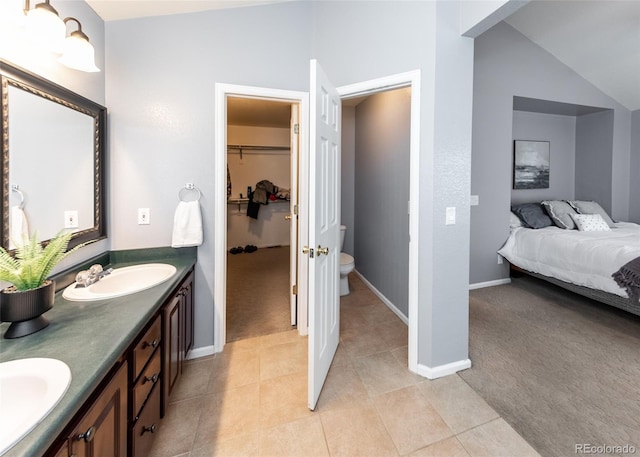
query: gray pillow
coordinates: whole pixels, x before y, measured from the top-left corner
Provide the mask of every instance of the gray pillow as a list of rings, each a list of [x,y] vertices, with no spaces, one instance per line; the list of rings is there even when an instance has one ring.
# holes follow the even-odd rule
[[[594,201],[568,201],[569,204],[575,209],[577,213],[582,214],[600,214],[605,221],[611,228],[615,227],[615,223],[607,213],[601,206],[600,204]]]
[[[553,225],[551,218],[545,213],[542,207],[539,203],[527,203],[513,206],[512,210],[522,221],[525,227],[536,229],[542,228]]]
[[[571,230],[577,228],[571,216],[577,214],[573,207],[565,201],[555,200],[547,200],[541,202],[546,212],[551,218],[555,225],[563,229],[569,229]]]

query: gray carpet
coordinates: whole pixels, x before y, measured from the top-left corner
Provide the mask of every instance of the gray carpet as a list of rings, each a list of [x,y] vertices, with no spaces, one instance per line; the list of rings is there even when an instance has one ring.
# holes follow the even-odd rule
[[[290,330],[293,328],[290,323],[289,284],[289,246],[284,247],[262,248],[252,253],[227,254],[227,334],[226,341],[228,342]]]
[[[512,284],[470,291],[470,355],[473,365],[471,369],[460,372],[461,377],[472,387],[516,430],[543,456],[576,456],[576,444],[635,446],[636,454],[640,454],[640,318],[584,298],[531,277],[513,279]]]

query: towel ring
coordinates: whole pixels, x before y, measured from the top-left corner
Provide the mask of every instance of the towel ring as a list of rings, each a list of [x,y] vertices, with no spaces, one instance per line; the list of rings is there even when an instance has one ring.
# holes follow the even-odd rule
[[[23,192],[19,190],[19,185],[15,184],[11,186],[12,191],[17,193],[19,195],[20,199],[19,207],[20,209],[24,209],[25,204],[25,200]]]
[[[191,183],[187,183],[183,188],[181,188],[179,192],[178,197],[180,201],[188,201],[183,199],[183,191],[193,191],[197,192],[197,197],[194,201],[199,201],[202,195],[200,190],[195,185]]]

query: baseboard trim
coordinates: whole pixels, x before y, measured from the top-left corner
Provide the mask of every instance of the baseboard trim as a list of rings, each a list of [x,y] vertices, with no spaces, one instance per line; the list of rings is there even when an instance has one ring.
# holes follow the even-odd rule
[[[511,278],[505,278],[503,279],[495,280],[477,283],[471,284],[469,286],[469,290],[479,289],[481,288],[510,284],[511,282]]]
[[[356,270],[353,271],[373,293],[393,312],[397,315],[399,319],[407,325],[409,324],[408,319],[394,304],[390,301],[372,284],[360,273]]]
[[[418,364],[417,374],[418,374],[429,379],[435,379],[450,375],[462,370],[470,368],[472,364],[471,363],[470,359],[466,359],[435,367],[429,367],[425,365]]]
[[[201,347],[192,349],[187,355],[186,359],[189,360],[208,356],[212,355],[216,353],[215,348],[213,345],[209,346]]]

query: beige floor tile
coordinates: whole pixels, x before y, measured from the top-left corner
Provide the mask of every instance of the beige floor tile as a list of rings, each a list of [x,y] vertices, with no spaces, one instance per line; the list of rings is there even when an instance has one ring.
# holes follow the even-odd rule
[[[358,374],[353,366],[345,365],[335,367],[332,365],[320,395],[316,409],[321,412],[336,408],[344,408],[353,407],[368,399],[368,393]]]
[[[335,367],[348,366],[353,366],[353,360],[347,352],[343,344],[339,343],[338,347],[331,365],[331,370]]]
[[[303,343],[299,342],[287,343],[273,346],[268,350],[260,352],[260,381],[298,372],[305,372],[308,370],[307,363],[307,354],[308,350],[306,341]]]
[[[261,432],[260,441],[260,455],[267,457],[296,457],[300,456],[311,457],[329,456],[322,426],[320,416],[316,415],[278,426]]]
[[[297,329],[293,329],[284,332],[280,332],[268,335],[261,336],[259,342],[260,346],[260,350],[263,351],[276,345],[287,343],[292,343],[307,344],[307,337],[300,336]]]
[[[500,417],[467,383],[455,374],[434,380],[427,380],[419,384],[421,391],[429,400],[434,407],[456,434],[460,433]]]
[[[213,359],[212,370],[207,392],[215,392],[259,382],[260,372],[260,358],[258,350],[229,350],[225,349],[223,353],[219,354]]]
[[[371,294],[373,296],[372,301],[372,305],[364,309],[365,313],[365,318],[373,325],[378,325],[382,323],[400,319],[392,311],[378,299],[375,295]]]
[[[260,432],[257,431],[252,433],[240,436],[224,441],[218,441],[211,445],[196,449],[192,451],[189,457],[253,457],[259,455],[260,443]]]
[[[329,451],[332,457],[351,456],[365,456],[369,457],[382,456],[398,456],[397,451],[374,406],[368,401],[353,407],[334,409],[320,413],[321,418]]]
[[[416,384],[422,379],[413,375],[404,368],[389,351],[379,353],[357,358],[354,362],[355,367],[367,390],[370,395],[376,395],[396,390]]]
[[[246,350],[255,351],[260,348],[261,342],[261,337],[259,336],[253,337],[225,343],[223,354],[225,354],[231,351],[235,351]]]
[[[456,437],[452,437],[436,443],[409,454],[409,457],[469,457],[469,455],[457,439]]]
[[[307,402],[307,392],[308,386],[306,373],[302,372],[270,379],[260,382],[260,405],[261,427],[264,429],[296,420],[314,414],[308,409]]]
[[[258,431],[260,418],[259,409],[259,383],[249,385],[210,394],[201,398],[203,404],[201,418],[197,429],[194,448],[204,447],[245,434]]]
[[[385,341],[380,336],[373,332],[373,328],[363,327],[358,327],[356,328],[347,328],[341,329],[340,336],[340,341],[349,355],[353,358],[364,356],[384,351],[388,349]]]
[[[186,452],[190,451],[195,437],[194,432],[197,428],[203,408],[202,396],[173,403],[168,406],[165,416],[161,422],[150,453],[150,457],[173,457]]]
[[[349,307],[341,307],[340,314],[340,324],[341,332],[348,330],[362,329],[364,327],[368,327],[370,324],[364,315],[365,311],[361,308]]]
[[[389,350],[400,348],[408,345],[408,328],[397,316],[396,318],[383,323],[375,327],[375,331],[383,340],[386,344],[386,348]]]
[[[420,391],[416,385],[371,398],[401,456],[453,435],[453,433]]]
[[[174,402],[197,396],[206,395],[213,368],[215,359],[211,357],[206,358],[185,362],[183,366],[182,376],[175,389],[172,393],[170,398],[170,402]]]
[[[539,457],[539,455],[521,436],[502,419],[497,419],[456,436],[471,457]]]

